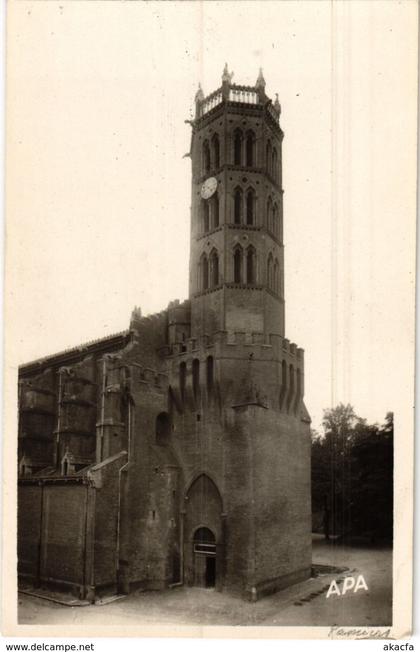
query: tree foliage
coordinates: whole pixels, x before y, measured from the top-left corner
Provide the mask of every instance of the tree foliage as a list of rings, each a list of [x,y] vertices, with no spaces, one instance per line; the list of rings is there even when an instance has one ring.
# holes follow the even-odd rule
[[[368,536],[372,541],[392,538],[393,512],[393,413],[388,413],[382,426],[371,424],[356,415],[352,405],[339,404],[337,407],[324,411],[323,425],[324,435],[312,431],[312,509],[315,529],[324,531],[327,536],[334,534],[356,536]]]

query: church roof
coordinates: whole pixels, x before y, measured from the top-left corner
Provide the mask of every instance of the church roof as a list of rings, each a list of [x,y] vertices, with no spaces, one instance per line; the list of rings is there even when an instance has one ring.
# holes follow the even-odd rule
[[[19,366],[19,375],[23,376],[28,375],[34,372],[39,372],[44,367],[54,364],[66,364],[75,361],[81,357],[91,353],[100,352],[104,352],[125,346],[129,339],[131,330],[127,329],[116,333],[112,334],[103,338],[92,340],[74,347],[69,348],[57,353],[51,354],[24,364]]]

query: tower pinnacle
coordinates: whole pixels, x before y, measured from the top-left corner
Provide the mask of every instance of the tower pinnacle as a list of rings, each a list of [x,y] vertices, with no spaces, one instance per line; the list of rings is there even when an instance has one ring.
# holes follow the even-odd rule
[[[229,73],[228,66],[228,65],[229,64],[225,63],[222,76],[222,83],[231,83],[234,74],[233,72]]]
[[[256,87],[259,88],[265,89],[266,83],[263,75],[263,71],[261,67],[260,66],[258,77],[256,83]]]
[[[198,101],[202,101],[204,98],[204,94],[200,83],[199,82],[197,93],[196,91],[195,99],[196,103]]]

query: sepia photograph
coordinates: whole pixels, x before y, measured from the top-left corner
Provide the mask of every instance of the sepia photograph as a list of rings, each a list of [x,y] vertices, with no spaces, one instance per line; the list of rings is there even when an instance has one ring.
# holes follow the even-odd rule
[[[413,481],[416,186],[417,172],[417,2],[274,1],[270,2],[88,2],[11,0],[7,28],[7,154],[5,454],[4,458],[5,534],[4,583],[10,596],[2,611],[9,636],[209,636],[248,637],[388,639],[411,635]]]

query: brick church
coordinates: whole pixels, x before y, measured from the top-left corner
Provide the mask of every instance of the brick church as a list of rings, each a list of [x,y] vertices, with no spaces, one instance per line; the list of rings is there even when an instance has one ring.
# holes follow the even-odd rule
[[[19,371],[18,492],[18,571],[22,582],[68,590],[90,602],[107,593],[127,593],[135,588],[154,589],[184,585],[212,587],[252,601],[311,575],[310,419],[304,404],[304,351],[285,338],[282,160],[282,131],[279,124],[280,104],[268,98],[261,70],[255,86],[236,85],[225,66],[221,87],[205,97],[200,87],[196,97],[191,142],[192,181],[189,298],[181,303],[173,300],[163,312],[145,317],[135,307],[128,330],[21,366]]]

